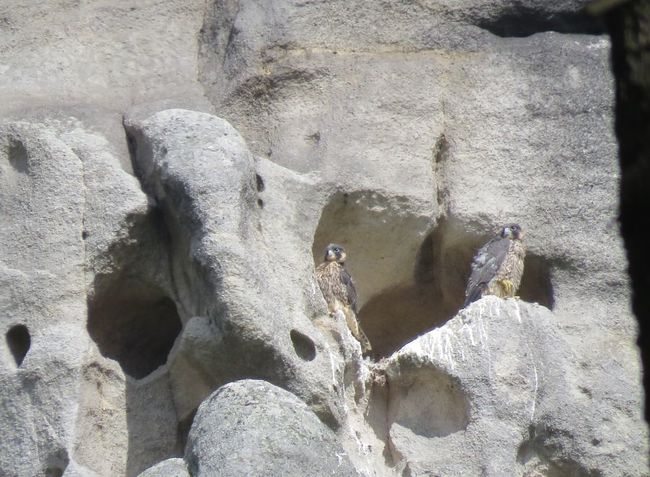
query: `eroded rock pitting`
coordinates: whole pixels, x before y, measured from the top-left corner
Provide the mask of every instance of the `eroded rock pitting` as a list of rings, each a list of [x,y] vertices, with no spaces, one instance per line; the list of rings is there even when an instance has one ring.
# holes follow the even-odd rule
[[[299,430],[310,423],[332,444],[316,461],[332,467],[348,461],[363,476],[436,475],[646,475],[648,434],[641,420],[638,359],[623,252],[616,227],[618,181],[612,125],[613,81],[608,72],[609,40],[575,15],[583,1],[539,2],[502,0],[374,2],[351,0],[297,2],[171,0],[118,5],[96,2],[5,5],[0,16],[2,61],[0,145],[0,327],[0,399],[0,427],[12,436],[0,450],[0,467],[22,475],[138,475],[189,475],[184,455],[198,455],[187,438],[191,426],[207,426],[196,410],[227,385],[241,386],[243,398],[205,414],[278,411],[279,420],[300,406]],[[498,226],[514,220],[527,231],[528,259],[519,301],[486,299],[459,313],[470,257]],[[312,271],[329,241],[345,241],[361,299],[360,319],[384,362],[363,362],[357,345],[340,318],[328,316]],[[249,399],[245,377],[266,381],[267,396],[285,395],[287,407]],[[16,325],[26,326],[31,342],[25,355],[25,341],[7,333]],[[251,443],[277,437],[271,418],[267,430],[251,437]],[[238,450],[237,438],[222,434],[219,442]],[[285,468],[304,463],[300,456],[289,456]]]

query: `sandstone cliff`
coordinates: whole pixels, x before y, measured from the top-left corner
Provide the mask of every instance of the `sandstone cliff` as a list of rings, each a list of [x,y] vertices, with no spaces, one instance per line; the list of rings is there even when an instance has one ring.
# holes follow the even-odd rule
[[[648,476],[648,430],[642,419],[640,369],[625,260],[617,229],[617,160],[612,120],[613,84],[608,64],[609,42],[600,25],[578,15],[581,1],[435,0],[379,1],[230,0],[198,1],[63,1],[34,4],[9,0],[0,7],[0,211],[0,396],[0,476],[104,476],[235,475]],[[512,220],[523,225],[529,252],[519,301],[488,297],[460,311],[470,257],[496,226]],[[361,321],[378,355],[365,361],[340,316],[329,317],[312,272],[325,244],[341,241],[350,252],[349,269],[359,285]]]

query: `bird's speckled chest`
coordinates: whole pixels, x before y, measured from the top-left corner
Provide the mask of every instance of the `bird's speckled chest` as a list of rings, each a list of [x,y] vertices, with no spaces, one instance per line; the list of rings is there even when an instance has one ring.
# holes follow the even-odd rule
[[[319,265],[316,270],[317,280],[326,301],[331,312],[337,308],[337,302],[343,305],[349,305],[348,300],[346,286],[341,279],[341,275],[343,266],[336,262],[326,262]]]
[[[526,251],[525,246],[521,240],[510,240],[509,249],[505,259],[498,271],[495,278],[498,280],[509,280],[513,285],[515,289],[519,286],[523,274]]]

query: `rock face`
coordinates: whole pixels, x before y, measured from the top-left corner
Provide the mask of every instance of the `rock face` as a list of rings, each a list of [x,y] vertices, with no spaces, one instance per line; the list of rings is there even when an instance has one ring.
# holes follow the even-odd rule
[[[386,364],[389,385],[388,410],[389,433],[395,460],[404,467],[406,475],[425,475],[431,468],[441,475],[643,475],[647,470],[647,461],[638,458],[644,450],[643,435],[629,441],[631,447],[620,448],[619,443],[626,440],[634,420],[624,411],[605,412],[606,403],[619,396],[629,396],[637,392],[629,384],[619,381],[604,383],[585,381],[579,374],[580,359],[558,331],[557,317],[542,306],[488,296],[470,306],[444,326],[420,337],[393,355]]]
[[[281,475],[304,476],[321,475],[354,476],[358,475],[332,430],[322,423],[303,401],[286,391],[263,381],[243,380],[222,387],[203,402],[199,408],[190,432],[185,457],[192,475],[199,476]]]
[[[100,0],[30,5],[11,0],[0,7],[0,113],[0,393],[1,475],[104,476],[195,472],[217,461],[204,426],[270,410],[287,419],[279,428],[242,426],[250,442],[272,442],[293,429],[306,430],[305,450],[325,473],[343,468],[347,475],[643,475],[649,473],[647,429],[641,418],[640,372],[624,257],[616,226],[617,171],[612,121],[613,84],[608,71],[609,44],[599,25],[578,15],[582,1],[303,1],[127,2],[119,6]],[[499,225],[514,220],[524,227],[528,249],[520,302],[485,299],[458,314],[472,254]],[[360,318],[376,352],[375,363],[365,360],[340,315],[329,316],[312,272],[326,243],[343,243],[360,296]],[[347,457],[334,461],[331,453],[306,444],[318,435]],[[294,457],[273,462],[282,473],[291,473]],[[221,435],[225,446],[238,450],[238,437]],[[261,392],[264,406],[243,405]]]
[[[309,307],[316,300],[315,288],[281,287],[280,283],[291,283],[299,277],[301,283],[314,282],[310,266],[300,266],[282,255],[288,237],[266,237],[259,232],[264,229],[258,199],[261,177],[256,175],[253,158],[240,135],[225,121],[207,114],[178,110],[169,110],[154,115],[148,121],[128,123],[127,130],[135,145],[136,167],[146,178],[143,184],[160,209],[170,242],[171,254],[169,278],[182,321],[189,321],[169,361],[171,384],[180,418],[187,418],[207,395],[187,393],[186,388],[211,390],[224,383],[242,376],[257,376],[284,385],[315,406],[322,418],[336,424],[341,418],[340,404],[328,397],[332,382],[331,360],[326,353],[317,353],[317,332],[309,319]],[[296,350],[300,347],[308,350],[306,358]],[[283,257],[280,264],[276,253]]]

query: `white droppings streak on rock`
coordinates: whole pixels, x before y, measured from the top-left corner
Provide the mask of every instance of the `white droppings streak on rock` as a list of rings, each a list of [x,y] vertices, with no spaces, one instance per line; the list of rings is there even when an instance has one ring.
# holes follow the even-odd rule
[[[462,327],[461,327],[460,331],[466,334],[469,338],[470,342],[472,346],[475,346],[476,344],[473,333],[472,327],[467,324],[468,323],[463,323]]]
[[[487,326],[481,315],[477,319],[477,329],[480,343],[483,350],[489,350],[489,338],[488,333]]]
[[[515,315],[519,324],[523,323],[522,322],[520,310],[519,301],[517,300],[514,301],[515,305]]]
[[[534,360],[533,361],[534,383],[533,399],[532,402],[530,418],[531,423],[532,423],[534,416],[536,408],[537,395],[538,389],[538,375],[536,367]]]
[[[332,384],[335,385],[337,384],[336,371],[337,367],[335,361],[334,356],[331,350],[329,345],[326,342],[324,345],[328,355],[330,361],[330,365],[332,374]]]
[[[449,365],[450,369],[454,369],[454,348],[452,344],[453,335],[448,332],[441,334],[442,339],[440,359]]]

